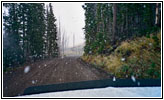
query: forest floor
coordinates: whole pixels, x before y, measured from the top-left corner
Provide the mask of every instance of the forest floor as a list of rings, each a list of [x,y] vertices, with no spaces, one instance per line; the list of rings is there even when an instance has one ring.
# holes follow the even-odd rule
[[[91,80],[99,80],[104,79],[111,78],[111,76],[102,70],[96,68],[88,64],[83,62],[80,58],[76,57],[66,57],[64,58],[55,58],[50,60],[38,61],[34,63],[27,65],[27,64],[21,67],[15,68],[14,70],[7,72],[3,73],[3,96],[15,96],[22,95],[25,89],[31,86],[45,85],[52,84],[64,83],[71,82],[75,82]]]

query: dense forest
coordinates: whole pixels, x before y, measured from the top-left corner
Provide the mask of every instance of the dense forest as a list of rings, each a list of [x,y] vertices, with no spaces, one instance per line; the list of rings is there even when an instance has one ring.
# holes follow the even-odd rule
[[[86,45],[84,50],[86,54],[95,54],[93,53],[103,54],[110,53],[121,41],[132,38],[134,37],[147,35],[158,30],[160,27],[160,21],[161,23],[160,15],[161,12],[160,7],[161,5],[157,3],[158,4],[152,3],[153,4],[148,3],[144,4],[145,3],[124,3],[120,4],[102,3],[86,3],[83,7],[85,11],[85,29],[84,27],[85,33]]]
[[[26,62],[38,60],[39,59],[50,58],[58,56],[58,51],[57,36],[57,32],[56,19],[53,13],[53,11],[51,3],[47,6],[47,10],[44,3],[3,3],[3,7],[7,9],[4,13],[3,16],[3,27],[4,25],[3,32],[3,64],[4,68],[11,67],[22,64]]]
[[[84,50],[84,54],[81,58],[85,61],[102,69],[117,77],[122,78],[128,78],[134,76],[137,78],[160,78],[161,74],[161,31],[160,33],[161,25],[161,7],[160,3],[86,3],[82,6],[85,11],[85,28],[84,26],[85,34],[85,38],[86,40]]]

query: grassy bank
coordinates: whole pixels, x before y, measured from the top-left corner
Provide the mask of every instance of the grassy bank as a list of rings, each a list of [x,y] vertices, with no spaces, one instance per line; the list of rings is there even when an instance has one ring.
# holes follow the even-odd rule
[[[124,41],[109,55],[97,55],[99,54],[92,55],[88,55],[84,54],[81,58],[85,61],[92,64],[104,69],[108,72],[119,78],[130,78],[132,75],[136,77],[137,78],[151,78],[156,79],[161,77],[161,34],[160,32],[157,34],[153,35],[153,34],[146,36],[142,37],[138,37],[132,40],[128,40]]]

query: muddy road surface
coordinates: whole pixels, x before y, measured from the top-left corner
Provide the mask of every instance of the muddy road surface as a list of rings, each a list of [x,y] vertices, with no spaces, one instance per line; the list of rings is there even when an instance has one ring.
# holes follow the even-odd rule
[[[52,84],[64,83],[73,82],[77,82],[91,80],[98,80],[110,78],[110,75],[101,70],[98,69],[82,61],[80,58],[76,57],[66,57],[64,58],[56,58],[49,60],[39,61],[16,68],[11,71],[10,71],[3,73],[3,95],[4,97],[9,96],[15,96],[22,95],[25,89],[31,86],[45,85]]]

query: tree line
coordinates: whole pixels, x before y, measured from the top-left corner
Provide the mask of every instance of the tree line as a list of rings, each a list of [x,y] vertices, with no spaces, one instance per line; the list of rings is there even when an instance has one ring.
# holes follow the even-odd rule
[[[3,24],[4,28],[3,29],[3,66],[6,67],[13,67],[11,66],[22,64],[29,61],[34,61],[40,59],[48,58],[53,57],[57,57],[59,52],[58,48],[57,39],[57,32],[56,19],[53,13],[53,9],[51,3],[46,8],[44,3],[3,3],[3,7],[7,9],[3,15]]]
[[[85,54],[96,54],[94,53],[103,54],[108,54],[116,48],[120,42],[124,40],[131,39],[137,36],[149,35],[150,33],[155,32],[161,27],[161,20],[160,15],[161,17],[161,5],[158,3],[86,3],[82,6],[85,11],[85,28],[84,26],[86,43],[84,50]]]

